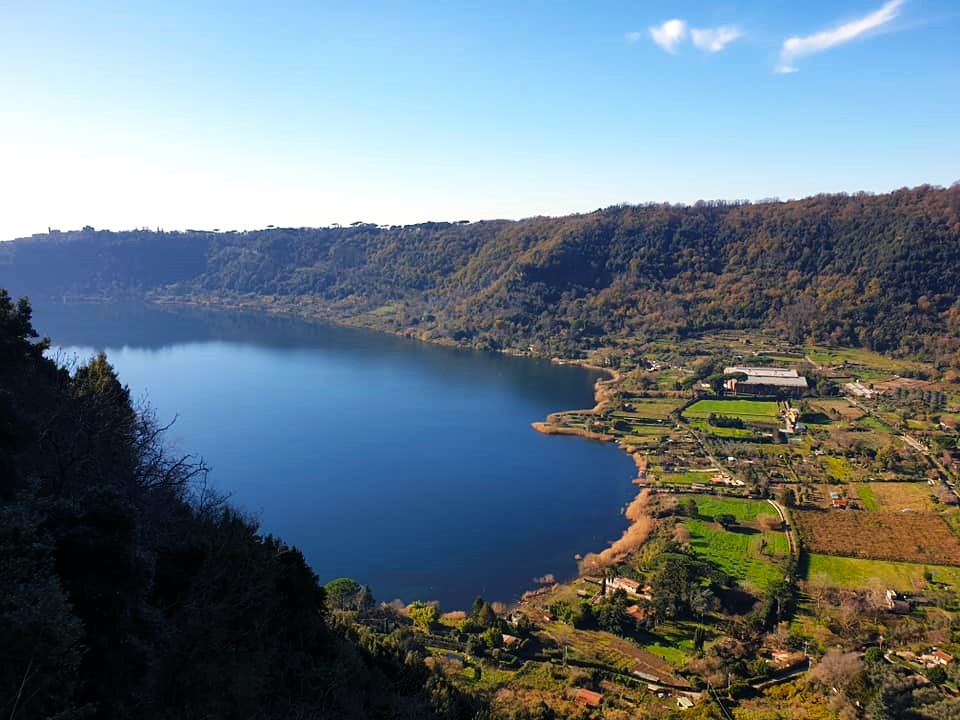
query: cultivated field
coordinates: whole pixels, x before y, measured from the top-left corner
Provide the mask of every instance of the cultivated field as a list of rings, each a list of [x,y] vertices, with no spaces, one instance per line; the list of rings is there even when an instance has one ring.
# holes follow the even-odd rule
[[[717,473],[717,469],[704,471],[694,470],[670,473],[664,472],[655,474],[656,479],[660,482],[667,484],[707,484]]]
[[[818,554],[808,554],[801,568],[806,579],[812,582],[822,582],[836,587],[860,590],[869,585],[872,580],[878,580],[888,587],[903,592],[922,590],[926,584],[925,573],[930,572],[935,582],[947,584],[960,589],[960,568],[955,567],[841,557]]]
[[[869,483],[857,489],[864,502],[864,508],[869,510],[892,511],[897,512],[907,509],[918,513],[933,512],[936,506],[933,500],[933,489],[925,482],[903,483],[897,482],[887,483]],[[873,501],[869,506],[867,498]]]
[[[633,398],[627,402],[624,411],[618,411],[615,415],[630,419],[665,420],[678,408],[683,404],[683,399],[643,397],[641,398]]]
[[[783,577],[783,572],[773,561],[781,559],[788,553],[786,538],[782,532],[763,532],[746,528],[738,528],[731,530],[722,530],[714,524],[698,520],[685,520],[683,524],[690,532],[692,545],[698,555],[714,562],[728,574],[751,586],[757,590],[762,591]]]
[[[856,420],[864,416],[865,412],[844,399],[838,399],[834,400],[818,400],[809,404],[815,410],[819,410],[830,417],[834,417],[834,413],[844,420]]]
[[[728,514],[734,516],[738,522],[753,522],[759,517],[765,515],[776,516],[777,512],[769,503],[762,501],[700,496],[696,499],[699,517],[712,519],[718,514]]]
[[[933,513],[872,512],[840,510],[836,511],[794,511],[793,516],[806,548],[811,552],[862,558],[949,565],[960,565],[960,541],[940,516]]]
[[[923,363],[891,358],[865,349],[853,348],[836,348],[808,347],[807,353],[811,360],[820,365],[835,366],[846,364],[860,366],[865,371],[873,371],[873,374],[879,374],[878,371],[883,371],[889,373],[903,373],[913,370],[924,369]]]
[[[700,400],[692,405],[683,412],[684,417],[695,418],[707,418],[712,414],[741,418],[746,421],[770,423],[775,422],[779,414],[778,403],[771,401],[733,400]]]

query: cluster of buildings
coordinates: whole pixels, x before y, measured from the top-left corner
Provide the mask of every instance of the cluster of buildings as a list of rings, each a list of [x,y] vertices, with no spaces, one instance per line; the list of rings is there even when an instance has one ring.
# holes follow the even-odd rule
[[[945,667],[954,663],[955,659],[952,655],[942,650],[936,648],[932,648],[926,652],[919,655],[910,651],[899,651],[894,654],[903,659],[920,665],[926,668],[941,667]]]

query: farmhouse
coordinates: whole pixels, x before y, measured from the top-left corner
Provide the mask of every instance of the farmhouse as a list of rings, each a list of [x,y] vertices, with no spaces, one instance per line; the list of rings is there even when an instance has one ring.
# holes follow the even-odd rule
[[[632,579],[620,577],[615,577],[607,582],[607,592],[609,593],[619,589],[633,595],[638,595],[640,591],[640,583]]]
[[[741,366],[733,366],[724,368],[724,375],[737,374],[746,375],[746,379],[731,379],[724,382],[724,387],[731,392],[760,395],[781,394],[788,394],[801,395],[808,387],[806,378],[799,375],[795,369]]]
[[[935,665],[948,665],[954,662],[954,657],[948,653],[938,649],[934,649],[929,654],[929,656]]]

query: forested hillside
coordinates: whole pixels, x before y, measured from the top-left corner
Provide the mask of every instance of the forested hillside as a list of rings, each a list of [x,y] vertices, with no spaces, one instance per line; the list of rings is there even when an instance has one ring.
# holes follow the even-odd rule
[[[360,223],[344,228],[278,228],[242,233],[80,231],[38,236],[0,246],[0,283],[32,296],[148,297],[226,303],[239,302],[468,345],[570,355],[598,345],[643,339],[662,333],[684,335],[713,328],[774,328],[791,340],[862,346],[885,352],[923,353],[945,364],[960,365],[957,350],[960,333],[960,186],[946,189],[923,187],[881,195],[822,195],[797,201],[754,204],[699,203],[693,206],[620,206],[569,217],[451,224],[435,223],[389,228]]]
[[[275,538],[258,534],[255,524],[204,488],[204,465],[193,459],[168,455],[161,430],[148,412],[135,409],[104,355],[69,373],[43,357],[47,342],[37,340],[28,302],[15,303],[0,289],[0,716],[7,718],[372,718],[475,717],[476,702],[458,693],[423,664],[423,649],[406,628],[375,636],[333,609],[300,552]]]

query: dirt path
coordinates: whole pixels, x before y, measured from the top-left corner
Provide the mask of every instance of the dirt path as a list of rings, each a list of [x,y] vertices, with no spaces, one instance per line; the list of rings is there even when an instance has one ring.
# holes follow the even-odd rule
[[[795,556],[799,553],[794,540],[793,530],[788,521],[785,510],[779,503],[772,499],[767,498],[767,502],[776,509],[780,517],[784,527],[784,531],[788,541],[789,549],[791,556]]]

